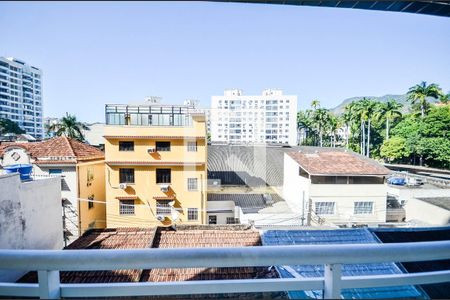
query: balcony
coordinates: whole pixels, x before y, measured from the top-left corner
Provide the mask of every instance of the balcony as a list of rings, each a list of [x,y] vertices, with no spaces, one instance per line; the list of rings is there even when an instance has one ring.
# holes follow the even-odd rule
[[[323,290],[324,298],[340,298],[342,289],[383,287],[450,282],[450,270],[414,273],[358,276],[341,276],[342,264],[388,263],[393,262],[432,261],[450,258],[450,241],[379,244],[361,244],[270,246],[226,248],[193,248],[110,250],[0,250],[0,269],[18,271],[38,270],[38,284],[13,283],[0,283],[0,296],[9,297],[71,298],[92,297],[180,295],[282,291]],[[168,282],[92,283],[64,284],[60,282],[60,271],[80,271],[169,268],[218,267],[247,267],[258,266],[315,265],[324,265],[324,276],[309,278],[297,276],[293,278],[189,281]]]

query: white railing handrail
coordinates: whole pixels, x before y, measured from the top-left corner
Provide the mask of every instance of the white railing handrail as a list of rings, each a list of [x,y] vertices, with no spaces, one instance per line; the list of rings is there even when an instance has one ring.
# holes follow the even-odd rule
[[[0,296],[39,297],[45,299],[51,298],[132,296],[201,294],[307,290],[321,289],[325,298],[340,298],[342,288],[382,287],[450,282],[450,270],[414,273],[359,276],[342,276],[341,264],[424,261],[450,259],[450,241],[380,244],[345,244],[241,247],[233,248],[203,248],[99,250],[0,250],[0,270],[17,270],[38,271],[38,284],[8,283],[0,282]],[[187,281],[174,282],[85,283],[69,284],[60,282],[60,271],[136,269],[210,267],[279,266],[281,265],[318,264],[324,265],[324,276],[316,278],[295,278]]]
[[[137,269],[168,268],[219,267],[267,266],[278,265],[321,264],[344,264],[421,261],[437,260],[450,258],[450,241],[436,241],[434,242],[396,243],[384,244],[348,244],[314,245],[272,246],[238,247],[232,248],[163,248],[112,250],[101,249],[85,250],[0,250],[0,269],[31,270],[58,270],[62,271],[95,270]]]

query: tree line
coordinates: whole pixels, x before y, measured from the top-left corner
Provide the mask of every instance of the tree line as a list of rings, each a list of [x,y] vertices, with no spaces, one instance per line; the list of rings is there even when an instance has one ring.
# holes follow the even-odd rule
[[[408,89],[407,100],[411,105],[409,112],[403,115],[403,105],[393,99],[383,102],[368,98],[363,98],[346,105],[342,114],[335,114],[328,109],[321,107],[319,100],[313,100],[309,109],[299,111],[297,115],[297,121],[301,136],[300,144],[324,147],[344,147],[365,156],[386,161],[392,163],[403,163],[417,165],[427,165],[433,167],[450,168],[450,105],[449,107],[450,93],[444,93],[438,84],[422,82]]]

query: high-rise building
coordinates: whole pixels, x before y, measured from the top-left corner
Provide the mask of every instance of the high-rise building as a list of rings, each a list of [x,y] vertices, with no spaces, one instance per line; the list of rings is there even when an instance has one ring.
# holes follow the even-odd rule
[[[159,99],[154,97],[142,104],[130,105],[110,104],[106,105],[106,124],[104,130],[106,165],[106,213],[107,227],[143,227],[159,225],[192,224],[206,224],[206,207],[207,159],[205,113],[198,110],[193,103],[187,102],[183,105],[164,105],[159,103]]]
[[[5,118],[15,122],[29,134],[37,138],[43,138],[43,114],[42,91],[42,74],[41,70],[22,61],[11,57],[0,57],[0,118]]]
[[[261,95],[243,95],[242,90],[236,89],[225,91],[223,96],[212,96],[211,100],[210,123],[210,128],[211,142],[216,143],[241,144],[254,144],[271,143],[297,145],[296,110],[297,112],[297,96],[293,95],[286,95],[280,90],[267,89],[263,91]]]

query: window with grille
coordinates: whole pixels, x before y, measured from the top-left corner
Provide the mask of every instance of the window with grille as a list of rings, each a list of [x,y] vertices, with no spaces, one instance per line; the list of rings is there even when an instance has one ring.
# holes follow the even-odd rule
[[[215,215],[210,215],[208,218],[208,223],[211,224],[217,224],[217,216]]]
[[[156,183],[171,183],[171,169],[156,169]]]
[[[135,213],[135,211],[134,200],[118,200],[120,201],[119,206],[119,214],[122,215],[134,215]]]
[[[171,200],[157,200],[156,203],[156,214],[159,215],[170,215],[171,213],[171,206],[169,205],[170,201]]]
[[[369,202],[365,201],[363,202],[354,202],[354,214],[372,214],[373,212],[373,202]]]
[[[188,152],[197,152],[197,142],[188,142],[187,145]]]
[[[197,191],[198,189],[198,179],[196,178],[188,178],[188,190],[191,191]]]
[[[120,168],[119,171],[120,183],[134,183],[134,169],[130,168]]]
[[[239,219],[232,217],[227,217],[226,220],[226,224],[239,224]]]
[[[330,215],[334,214],[335,206],[335,202],[315,202],[315,213],[318,215]]]
[[[198,209],[196,208],[188,208],[188,220],[191,221],[198,220]]]
[[[159,152],[164,152],[171,151],[171,147],[170,142],[156,142],[156,151]]]
[[[93,203],[94,197],[94,195],[90,195],[92,196],[88,197],[88,209],[92,209],[94,206],[94,201]]]
[[[134,151],[134,142],[130,141],[119,141],[119,151]]]

